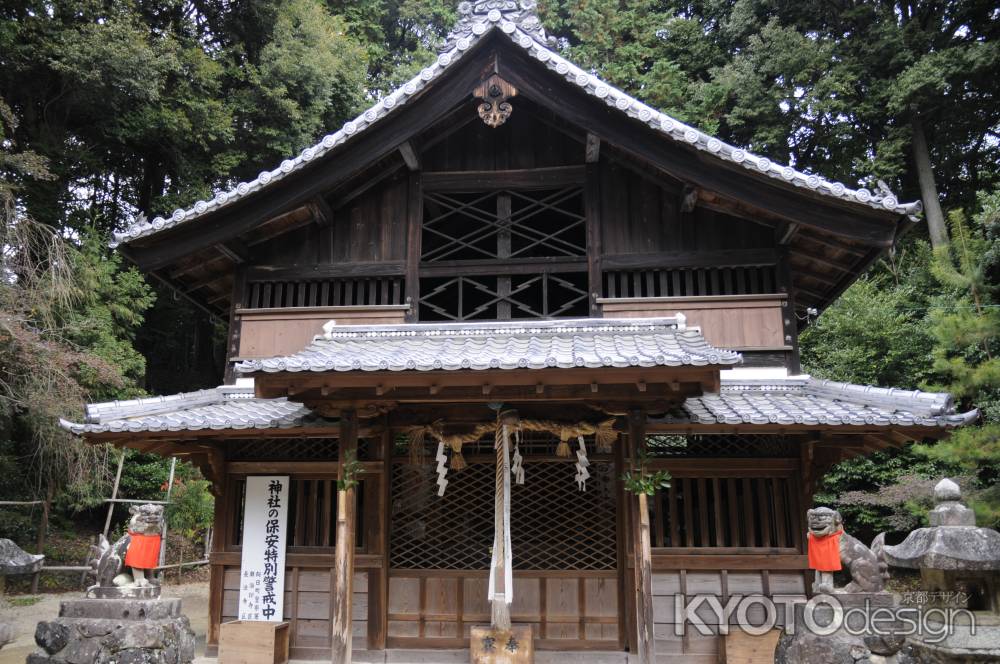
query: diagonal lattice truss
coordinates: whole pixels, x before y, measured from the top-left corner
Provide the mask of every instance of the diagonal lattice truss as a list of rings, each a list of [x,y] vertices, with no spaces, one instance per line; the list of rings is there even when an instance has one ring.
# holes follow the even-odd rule
[[[582,206],[582,188],[568,187],[554,190],[530,191],[501,190],[467,195],[442,192],[426,192],[424,199],[426,212],[422,228],[421,261],[426,262],[459,259],[502,259],[547,256],[586,256],[585,221]]]
[[[594,462],[589,468],[591,473],[586,492],[579,492],[574,481],[576,470],[572,463],[532,463],[530,457],[525,461],[526,484],[512,486],[511,533],[514,570],[615,570],[616,562],[614,466],[609,463]],[[493,536],[494,464],[473,462],[463,471],[449,473],[447,492],[443,497],[437,497],[434,466],[396,464],[393,469],[390,565],[396,569],[488,570]]]
[[[581,308],[585,312],[588,299],[585,283],[585,273],[575,284],[572,278],[580,275],[563,275],[544,273],[535,275],[519,276],[511,278],[461,276],[447,279],[434,284],[420,298],[420,304],[440,318],[457,321],[498,318],[498,305],[507,305],[511,313],[503,318],[544,318],[568,315],[580,315]]]

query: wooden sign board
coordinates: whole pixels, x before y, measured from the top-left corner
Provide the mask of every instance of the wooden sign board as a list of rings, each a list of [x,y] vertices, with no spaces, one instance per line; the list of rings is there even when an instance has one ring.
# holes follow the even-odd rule
[[[475,626],[471,628],[470,656],[472,664],[534,664],[534,654],[532,627],[528,625],[513,625],[510,630],[500,631],[488,626]]]
[[[239,604],[238,614],[241,621],[262,621],[281,622],[283,617],[286,536],[290,481],[288,476],[248,476],[246,482]]]

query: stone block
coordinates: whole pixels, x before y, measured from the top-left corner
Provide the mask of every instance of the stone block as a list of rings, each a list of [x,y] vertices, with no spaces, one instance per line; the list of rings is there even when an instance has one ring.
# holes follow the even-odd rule
[[[188,619],[181,612],[180,599],[152,600],[118,599],[82,599],[62,601],[60,608],[60,616],[54,620],[40,622],[36,630],[36,642],[41,649],[28,657],[28,664],[188,664],[193,661],[195,638]]]

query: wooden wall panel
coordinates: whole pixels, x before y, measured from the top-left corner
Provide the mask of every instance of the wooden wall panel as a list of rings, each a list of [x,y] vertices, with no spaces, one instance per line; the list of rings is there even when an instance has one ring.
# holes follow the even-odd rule
[[[688,326],[700,326],[707,341],[716,347],[742,350],[763,349],[773,350],[791,348],[784,339],[783,315],[785,311],[785,296],[776,294],[768,296],[733,296],[674,298],[601,298],[597,301],[602,305],[605,317],[638,318],[664,316],[672,316],[682,312],[686,317]]]
[[[290,639],[292,659],[329,660],[331,643],[330,597],[330,568],[286,567],[286,589],[284,603],[284,619],[291,623]],[[352,602],[352,632],[355,650],[364,650],[367,646],[368,588],[368,572],[355,572]],[[240,579],[238,566],[213,566],[213,574],[218,570],[223,576],[222,622],[237,620]]]
[[[405,261],[406,250],[407,178],[401,176],[393,178],[372,188],[335,211],[330,237],[332,262]]]
[[[613,161],[601,160],[600,185],[603,199],[600,212],[602,224],[602,247],[605,254],[652,253],[674,251],[701,251],[723,249],[748,249],[773,247],[775,243],[773,228],[702,207],[696,207],[692,213],[682,213],[680,209],[681,191],[666,184],[655,183],[640,173]]]
[[[514,572],[515,592],[511,615],[515,623],[532,625],[535,631],[536,648],[546,650],[617,650],[622,647],[618,613],[618,581],[616,572]],[[467,646],[472,625],[489,623],[490,607],[486,597],[487,573],[483,571],[431,571],[391,570],[389,587],[388,646],[402,648],[463,648]]]
[[[508,121],[496,128],[487,127],[469,107],[470,120],[444,139],[422,151],[421,163],[425,171],[494,170],[539,168],[583,164],[585,149],[582,133],[578,141],[532,116],[531,103],[521,97],[512,100],[514,111]]]
[[[335,307],[312,307],[277,309],[243,310],[236,313],[241,326],[238,354],[239,359],[262,358],[295,353],[309,345],[315,335],[323,333],[322,326],[333,319],[340,325],[403,324],[408,306],[385,306]]]

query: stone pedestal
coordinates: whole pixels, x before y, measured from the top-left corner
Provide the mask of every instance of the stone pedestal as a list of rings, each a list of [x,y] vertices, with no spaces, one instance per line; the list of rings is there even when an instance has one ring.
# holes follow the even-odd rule
[[[892,634],[896,630],[901,630],[903,626],[889,614],[896,606],[893,596],[888,593],[845,593],[822,596],[837,604],[839,609],[823,601],[795,605],[794,634],[784,633],[779,641],[774,660],[776,664],[852,663],[865,664],[878,664],[896,661],[895,657],[904,644],[906,638]],[[878,630],[866,630],[871,624],[869,616],[882,616],[876,624]],[[810,621],[820,629],[810,629]]]
[[[181,614],[181,599],[74,599],[61,602],[59,616],[56,620],[39,622],[34,638],[41,650],[28,656],[27,664],[188,664],[194,659],[195,636],[187,617]]]
[[[533,634],[531,625],[513,625],[510,630],[497,630],[489,626],[475,626],[471,628],[470,656],[472,664],[534,664]]]

